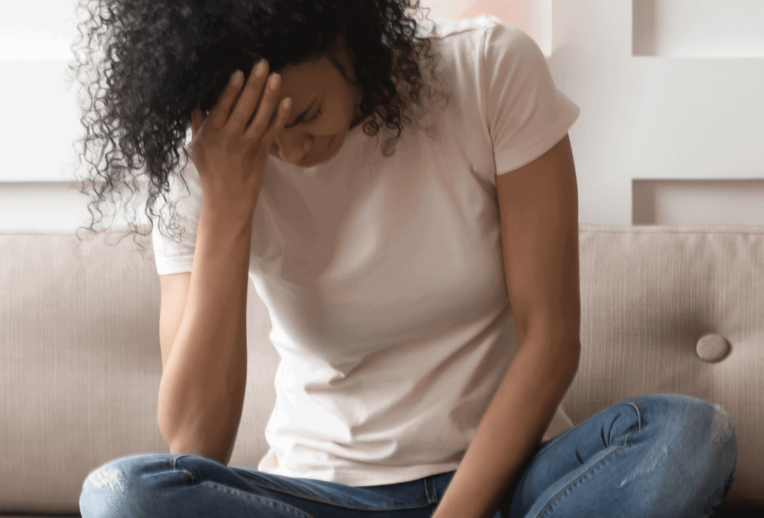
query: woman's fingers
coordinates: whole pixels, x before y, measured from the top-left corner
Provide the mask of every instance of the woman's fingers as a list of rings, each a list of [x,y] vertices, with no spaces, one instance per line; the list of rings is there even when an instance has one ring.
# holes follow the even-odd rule
[[[263,141],[269,144],[276,132],[283,128],[291,111],[291,99],[285,99],[279,104],[279,95],[281,84],[281,76],[277,73],[268,75],[268,62],[261,62],[254,65],[246,82],[242,87],[243,74],[239,71],[235,72],[214,106],[206,116],[198,107],[191,111],[193,140],[206,122],[214,134],[219,132],[227,138],[235,139],[242,137],[247,141],[252,141],[258,148]]]
[[[276,124],[276,120],[280,114],[274,111],[279,100],[279,94],[281,83],[279,75],[272,75],[269,79],[266,87],[266,91],[263,95],[260,105],[254,118],[245,131],[245,137],[249,139],[258,139],[263,136],[272,124]]]
[[[229,81],[223,91],[214,107],[210,111],[208,118],[213,129],[217,131],[224,127],[227,122],[232,107],[240,90],[243,77],[243,73],[237,69],[230,77]]]
[[[273,80],[273,77],[267,77],[268,67],[267,61],[263,61],[253,66],[246,84],[243,89],[232,111],[226,127],[226,130],[233,135],[237,135],[242,133],[248,122],[252,119],[254,111],[262,94],[262,91],[267,79]]]
[[[292,98],[285,98],[280,102],[276,111],[276,117],[264,133],[257,128],[253,128],[257,122],[256,119],[248,129],[245,135],[249,137],[251,135],[255,138],[259,135],[259,144],[266,144],[266,152],[269,153],[272,140],[277,132],[281,130],[288,120],[291,110],[292,102]],[[257,118],[264,114],[262,108],[258,113]],[[266,126],[270,120],[270,114],[265,122]],[[271,113],[270,109],[267,113]]]

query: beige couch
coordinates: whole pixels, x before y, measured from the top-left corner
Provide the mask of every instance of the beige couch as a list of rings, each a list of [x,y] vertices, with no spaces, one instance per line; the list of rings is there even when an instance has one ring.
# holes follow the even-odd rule
[[[72,232],[0,231],[0,515],[17,516],[25,513],[52,516],[76,515],[82,483],[90,470],[113,458],[143,452],[170,452],[157,427],[157,397],[161,371],[158,325],[160,289],[149,238],[138,238],[147,249],[143,253],[130,237],[119,241],[117,234],[87,237],[81,244]],[[579,371],[563,404],[575,423],[616,402],[638,395],[663,392],[687,394],[722,405],[731,415],[738,434],[739,448],[736,481],[732,492],[713,516],[764,516],[764,227],[624,227],[580,225],[580,249],[583,351]],[[270,322],[266,309],[250,285],[248,309],[249,370],[245,407],[231,464],[255,468],[266,447],[263,432],[275,395],[272,383],[278,357],[268,340]]]

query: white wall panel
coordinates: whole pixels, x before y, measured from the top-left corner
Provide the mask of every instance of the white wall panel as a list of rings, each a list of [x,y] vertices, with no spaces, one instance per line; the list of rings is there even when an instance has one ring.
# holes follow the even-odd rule
[[[553,34],[564,33],[566,40],[562,45],[555,41],[549,64],[558,86],[581,107],[581,116],[570,132],[578,172],[580,221],[584,223],[632,225],[632,180],[641,178],[706,180],[730,178],[764,181],[764,96],[764,58],[677,58],[661,56],[634,56],[632,46],[632,2],[625,0],[591,0],[581,1],[553,0]],[[730,0],[724,4],[732,8],[737,1]]]
[[[23,230],[35,229],[46,230],[73,230],[90,224],[90,215],[86,206],[90,203],[90,197],[79,193],[80,185],[76,183],[62,182],[0,182],[0,221],[2,229]],[[123,212],[116,213],[110,204],[105,204],[100,208],[104,213],[103,222],[96,223],[96,228],[105,227],[121,227],[127,224]],[[145,198],[136,197],[127,202],[131,215],[130,219],[142,224],[148,224],[148,220],[143,213]]]
[[[0,182],[66,181],[75,179],[74,175],[78,167],[78,158],[72,143],[84,133],[76,100],[76,90],[66,83],[64,74],[68,61],[0,61],[0,96],[8,101],[3,108],[3,122],[0,126],[0,154],[3,158],[3,166],[0,170]]]
[[[751,225],[764,226],[764,180],[648,180],[633,181],[633,225]]]
[[[633,38],[635,55],[650,55],[668,57],[764,57],[764,0],[633,0]]]
[[[77,34],[76,25],[77,21],[76,0],[0,0],[0,61],[31,61],[36,60],[45,61],[68,60],[71,54],[70,47]]]
[[[764,47],[764,0],[427,0],[421,4],[431,8],[429,18],[470,18],[484,13],[495,15],[527,32],[543,49],[558,87],[581,107],[581,116],[570,132],[578,176],[580,221],[584,223],[627,225],[638,223],[642,213],[651,223],[692,222],[698,213],[722,223],[732,213],[738,224],[759,224],[758,198],[740,203],[745,193],[736,187],[748,182],[745,192],[762,192],[764,184]],[[82,219],[87,199],[65,187],[78,166],[71,143],[82,134],[75,94],[63,80],[75,32],[74,0],[0,0],[0,95],[6,102],[0,140],[3,166],[0,170],[0,227],[11,227],[26,219],[34,225],[57,227]],[[717,180],[730,180],[716,198],[712,190],[723,186]],[[706,210],[689,210],[694,200]],[[39,212],[31,221],[28,211]]]

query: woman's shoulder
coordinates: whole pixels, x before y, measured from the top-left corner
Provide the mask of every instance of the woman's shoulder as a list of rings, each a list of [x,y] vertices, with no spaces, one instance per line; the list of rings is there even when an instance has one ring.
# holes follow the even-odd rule
[[[441,39],[460,34],[474,31],[476,32],[483,31],[495,25],[501,25],[505,27],[517,29],[493,15],[483,14],[472,18],[459,19],[445,18],[438,18],[431,20],[425,20],[418,23],[418,31],[421,37],[428,37],[432,39]]]

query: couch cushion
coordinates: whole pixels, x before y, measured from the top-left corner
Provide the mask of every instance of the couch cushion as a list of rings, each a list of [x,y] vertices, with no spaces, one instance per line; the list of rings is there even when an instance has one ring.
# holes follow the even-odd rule
[[[90,471],[113,458],[144,452],[170,452],[157,427],[158,390],[162,372],[158,328],[160,286],[153,259],[150,236],[122,239],[117,233],[93,237],[81,232],[82,242],[71,232],[0,231],[0,450],[0,513],[76,513],[82,484]],[[268,339],[271,319],[250,282],[248,293],[248,376],[244,411],[230,464],[255,468],[267,449],[263,432],[275,398],[273,383],[278,356]]]
[[[0,513],[75,514],[82,483],[90,471],[113,458],[137,453],[170,452],[157,427],[157,398],[161,372],[158,324],[160,293],[149,236],[120,239],[114,232],[79,241],[73,232],[0,231],[0,466]],[[576,423],[610,405],[640,394],[667,392],[687,394],[721,404],[730,412],[738,434],[739,452],[736,483],[728,503],[762,499],[764,474],[764,299],[764,227],[612,227],[581,225],[580,246],[583,351],[578,374],[563,404]],[[273,383],[278,356],[268,339],[271,320],[251,284],[248,295],[248,376],[243,415],[230,464],[254,469],[267,448],[263,432],[275,398]],[[708,363],[697,357],[697,340],[712,332],[728,340],[731,351],[718,363]]]
[[[738,436],[738,458],[735,484],[727,500],[731,502],[749,501],[764,506],[764,227],[728,226],[658,226],[626,227],[581,225],[579,236],[582,313],[582,354],[577,375],[563,402],[566,412],[576,423],[611,405],[635,396],[654,393],[680,393],[722,405],[730,414]],[[698,353],[698,341],[711,333],[723,337],[729,346],[729,352],[718,362],[703,361]]]

